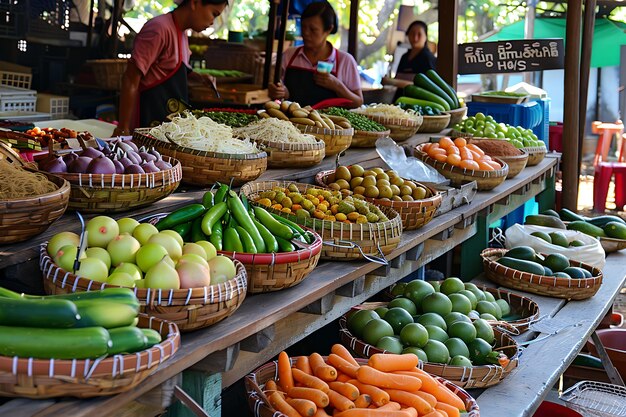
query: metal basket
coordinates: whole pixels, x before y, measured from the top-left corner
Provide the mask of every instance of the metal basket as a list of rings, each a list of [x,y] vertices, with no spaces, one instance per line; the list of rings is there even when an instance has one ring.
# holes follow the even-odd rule
[[[564,392],[561,398],[568,407],[580,413],[586,417],[607,417],[626,416],[626,388],[616,385],[601,382],[589,381],[581,381]]]

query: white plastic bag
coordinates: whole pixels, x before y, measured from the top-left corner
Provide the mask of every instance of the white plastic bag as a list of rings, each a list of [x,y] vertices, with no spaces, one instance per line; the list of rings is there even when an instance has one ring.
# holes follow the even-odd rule
[[[530,246],[538,252],[547,254],[558,253],[565,255],[570,259],[579,261],[588,264],[597,268],[602,269],[605,263],[605,253],[599,241],[595,238],[578,231],[568,230],[532,225],[525,225],[515,224],[507,229],[505,233],[506,237],[506,246],[508,249],[519,246]],[[567,248],[549,243],[542,239],[531,235],[531,233],[539,231],[544,233],[557,232],[562,232],[566,237],[568,241],[579,240],[585,243],[585,246]]]
[[[403,148],[397,144],[394,140],[388,137],[383,137],[376,140],[376,150],[383,161],[392,169],[402,174],[402,177],[422,182],[439,183],[447,182],[447,179],[434,168],[424,163],[420,160],[414,157],[407,157],[404,152]]]

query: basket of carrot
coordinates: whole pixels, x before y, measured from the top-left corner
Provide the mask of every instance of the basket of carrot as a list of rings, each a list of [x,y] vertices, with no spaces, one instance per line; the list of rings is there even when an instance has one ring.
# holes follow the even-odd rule
[[[412,354],[375,354],[367,360],[354,358],[344,346],[335,343],[329,356],[324,357],[317,353],[290,359],[285,351],[280,353],[277,360],[263,365],[245,378],[249,406],[256,416],[269,417],[415,417],[459,417],[462,411],[465,417],[479,417],[479,408],[475,400],[467,392],[444,379],[431,375],[417,367],[419,358]]]

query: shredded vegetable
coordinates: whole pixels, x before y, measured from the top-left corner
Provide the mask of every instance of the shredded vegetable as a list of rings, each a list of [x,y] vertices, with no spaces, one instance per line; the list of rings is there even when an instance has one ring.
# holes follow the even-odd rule
[[[173,142],[181,146],[191,148],[196,150],[232,154],[246,154],[259,152],[253,141],[233,138],[232,128],[214,121],[208,117],[201,117],[197,119],[187,111],[185,114],[174,117],[172,121],[163,123],[151,129],[149,133],[155,138],[165,142]]]
[[[287,143],[316,143],[315,137],[311,135],[301,133],[291,122],[278,119],[279,118],[265,118],[259,120],[244,127],[237,128],[233,130],[235,136],[260,141],[267,141]]]
[[[404,110],[399,107],[395,105],[385,104],[381,103],[379,104],[373,104],[356,110],[357,113],[372,115],[394,118],[407,118],[413,120],[420,120],[420,116],[416,112]]]

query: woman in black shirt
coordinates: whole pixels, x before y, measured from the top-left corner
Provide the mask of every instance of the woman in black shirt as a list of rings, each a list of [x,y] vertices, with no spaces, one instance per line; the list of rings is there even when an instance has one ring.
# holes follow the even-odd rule
[[[427,46],[427,25],[422,21],[413,21],[406,31],[407,36],[412,48],[401,57],[397,70],[396,78],[405,78],[417,73],[423,73],[430,69],[435,69],[436,65],[436,58]]]

